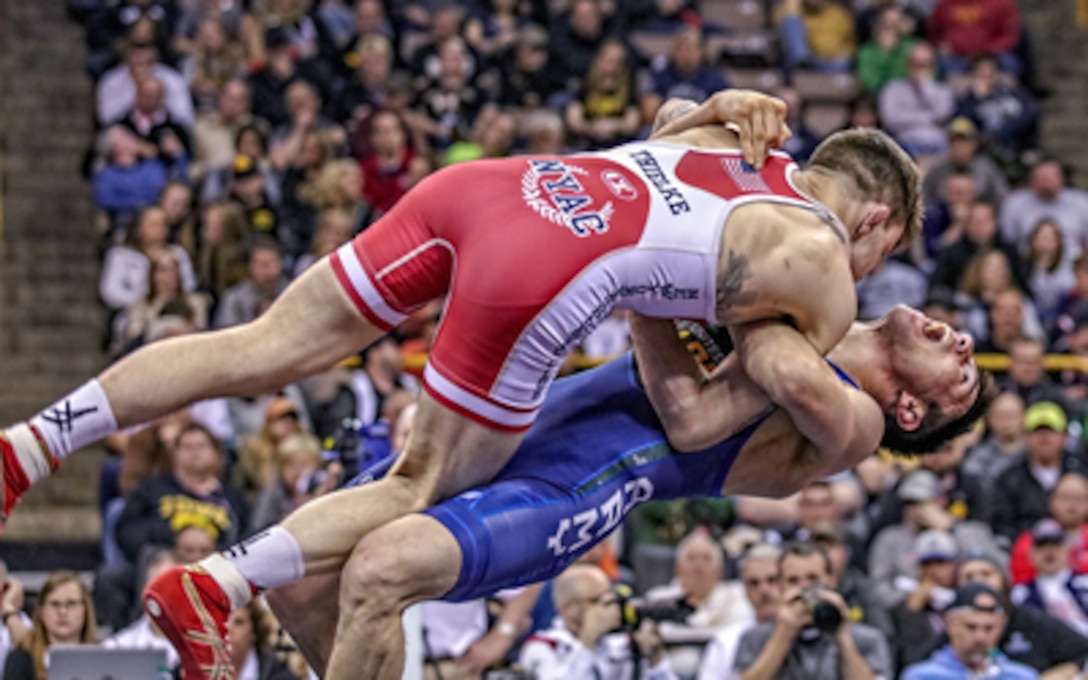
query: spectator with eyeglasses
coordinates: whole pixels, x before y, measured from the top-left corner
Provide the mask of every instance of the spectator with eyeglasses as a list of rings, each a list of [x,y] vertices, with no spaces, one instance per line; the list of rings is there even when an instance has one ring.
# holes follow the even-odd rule
[[[51,574],[41,589],[39,604],[34,613],[31,634],[20,643],[8,656],[4,664],[3,675],[4,680],[45,680],[47,673],[47,658],[49,649],[55,645],[97,644],[95,613],[89,590],[76,573],[69,571],[56,571]]]

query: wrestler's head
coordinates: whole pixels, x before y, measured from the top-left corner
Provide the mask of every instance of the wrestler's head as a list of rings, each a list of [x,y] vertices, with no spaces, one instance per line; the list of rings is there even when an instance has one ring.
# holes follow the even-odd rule
[[[806,167],[831,176],[859,208],[846,226],[851,237],[851,269],[855,279],[860,280],[873,271],[883,258],[910,242],[921,233],[923,209],[921,194],[921,176],[913,160],[887,135],[877,130],[857,128],[832,134],[816,148]]]
[[[895,387],[893,399],[885,406],[886,424],[883,446],[901,454],[921,454],[935,452],[940,444],[964,432],[983,415],[996,394],[991,374],[979,369],[973,358],[974,345],[971,337],[906,306],[892,308],[879,325],[879,330],[886,352],[888,374]]]

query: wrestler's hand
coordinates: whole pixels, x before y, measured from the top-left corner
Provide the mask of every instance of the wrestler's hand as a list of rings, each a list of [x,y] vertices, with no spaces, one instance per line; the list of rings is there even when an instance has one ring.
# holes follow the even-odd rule
[[[724,124],[738,134],[744,159],[755,168],[762,168],[770,149],[779,148],[793,135],[785,121],[788,106],[780,99],[751,90],[729,89],[715,93],[705,102],[697,106],[668,102],[653,136],[659,137],[677,133],[697,126],[716,123]]]
[[[485,670],[502,661],[512,645],[514,638],[493,629],[475,642],[454,662],[457,667],[467,675],[474,677],[482,675]]]

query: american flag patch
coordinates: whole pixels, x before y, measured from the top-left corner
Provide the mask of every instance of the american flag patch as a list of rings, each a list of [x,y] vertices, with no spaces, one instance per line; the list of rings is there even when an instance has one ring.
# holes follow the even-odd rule
[[[769,193],[770,189],[757,170],[740,158],[736,157],[722,158],[722,165],[728,175],[741,191],[748,193]]]

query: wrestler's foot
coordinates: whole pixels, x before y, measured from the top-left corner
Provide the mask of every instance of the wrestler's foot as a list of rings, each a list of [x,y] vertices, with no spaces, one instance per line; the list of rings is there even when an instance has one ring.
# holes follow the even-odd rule
[[[0,431],[0,457],[2,457],[2,490],[3,494],[2,505],[2,515],[0,515],[0,529],[3,526],[15,505],[21,497],[30,487],[30,482],[19,461],[13,445],[4,433]]]
[[[227,637],[227,623],[231,608],[228,596],[219,585],[203,568],[196,566],[175,566],[162,573],[148,585],[144,593],[144,608],[151,618],[173,645],[180,656],[183,680],[229,680],[235,677]]]

